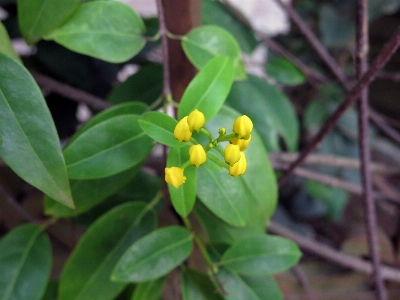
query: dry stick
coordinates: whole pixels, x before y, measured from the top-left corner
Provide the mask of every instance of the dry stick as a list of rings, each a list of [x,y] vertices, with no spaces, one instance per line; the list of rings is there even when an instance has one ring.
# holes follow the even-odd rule
[[[348,94],[345,100],[341,103],[337,109],[325,123],[321,129],[302,152],[296,160],[291,164],[289,168],[282,176],[279,180],[279,185],[282,186],[296,167],[300,165],[310,152],[314,150],[325,136],[331,131],[339,119],[348,108],[357,100],[361,93],[362,89],[369,85],[376,77],[379,72],[386,64],[391,57],[398,48],[400,44],[400,26],[399,26],[389,41],[385,45],[378,56],[375,59],[368,70],[357,83],[353,89]]]
[[[368,131],[369,127],[368,119],[369,115],[368,106],[368,86],[362,89],[358,105],[359,142],[360,155],[361,159],[361,173],[364,203],[364,215],[369,251],[372,257],[373,279],[376,287],[375,291],[377,299],[384,300],[388,298],[386,288],[382,276],[380,267],[381,261],[379,251],[379,244],[377,231],[376,208],[372,188],[372,181],[370,169],[370,152]],[[357,79],[360,80],[368,68],[368,48],[369,44],[368,35],[368,4],[367,0],[357,0],[356,11],[356,57],[355,62]]]
[[[274,234],[280,235],[294,241],[304,250],[317,255],[330,261],[332,261],[344,267],[370,274],[372,273],[372,266],[370,262],[364,260],[354,256],[346,254],[331,248],[322,243],[311,240],[300,235],[272,221],[268,224],[268,231]],[[393,281],[400,282],[400,271],[395,268],[385,266],[381,266],[382,276],[384,279]]]
[[[292,269],[294,273],[302,285],[304,289],[309,300],[317,300],[316,294],[315,293],[312,288],[310,283],[306,275],[297,264]]]
[[[30,72],[38,84],[40,86],[65,97],[79,103],[83,103],[94,109],[99,111],[104,110],[112,106],[112,105],[100,98],[92,95],[86,92],[55,80],[36,71],[30,70]]]
[[[373,123],[379,128],[388,136],[393,139],[396,143],[400,144],[400,134],[396,130],[389,126],[382,116],[375,112],[371,110],[370,109],[369,116],[370,118]]]

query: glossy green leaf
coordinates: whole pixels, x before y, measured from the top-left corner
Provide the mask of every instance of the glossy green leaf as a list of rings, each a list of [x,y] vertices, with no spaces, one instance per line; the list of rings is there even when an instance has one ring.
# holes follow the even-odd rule
[[[143,22],[139,16],[132,8],[127,5],[117,1],[92,1],[81,4],[77,10],[68,20],[68,21],[45,37],[47,39],[51,39],[71,50],[79,53],[84,54],[110,62],[116,63],[126,61],[131,58],[143,48],[146,42],[142,35],[145,29]]]
[[[186,217],[192,210],[195,202],[196,196],[196,166],[190,165],[184,169],[184,175],[187,178],[184,184],[177,189],[173,185],[168,184],[168,188],[173,206],[177,213],[183,217]],[[171,148],[167,160],[167,167],[181,166],[189,160],[189,146],[178,148]]]
[[[306,79],[305,75],[289,60],[283,57],[277,57],[268,61],[265,69],[268,75],[276,80],[278,83],[289,86],[298,85],[304,83]]]
[[[10,56],[20,61],[22,60],[20,58],[13,48],[11,41],[6,29],[1,21],[0,22],[0,53],[2,53]]]
[[[208,25],[204,26],[198,27],[189,32],[182,40],[182,46],[186,55],[189,59],[197,68],[202,69],[212,59],[217,56],[222,56],[229,57],[234,63],[234,73],[236,79],[246,79],[246,74],[244,65],[241,59],[241,50],[239,45],[235,38],[227,31],[220,27],[212,25]]]
[[[139,124],[145,133],[153,139],[160,143],[161,143],[170,147],[180,147],[185,145],[185,143],[180,143],[174,136],[174,129],[178,122],[171,117],[163,113],[154,111],[155,112],[149,112],[143,115],[143,117],[139,120]]]
[[[80,4],[81,0],[65,0],[61,1],[53,0],[18,0],[17,3],[19,23],[22,34],[26,41],[30,44],[36,43],[40,39],[64,23],[78,8]]]
[[[285,270],[296,264],[301,257],[301,253],[297,245],[293,242],[287,239],[277,236],[266,235],[264,234],[251,237],[240,240],[231,246],[223,255],[220,264],[233,271],[245,275],[267,275]]]
[[[274,211],[277,203],[277,187],[275,175],[268,158],[264,147],[260,138],[255,130],[252,131],[252,139],[248,147],[244,152],[247,159],[247,169],[245,174],[235,178],[229,176],[226,169],[213,172],[211,168],[198,169],[198,195],[201,201],[215,214],[231,225],[241,225],[248,220],[245,226],[255,226],[263,229]],[[218,132],[219,128],[224,127],[228,129],[232,127],[235,119],[240,116],[235,110],[224,105],[217,116],[206,124],[206,128],[213,133]],[[222,200],[224,194],[220,190],[228,190],[228,195],[231,195],[232,201]],[[226,204],[231,202],[236,204],[237,209],[233,210],[228,208]],[[241,214],[242,218],[237,218],[235,224],[232,221],[236,211]],[[221,213],[230,214],[223,218]],[[216,182],[213,178],[219,179]],[[247,218],[247,214],[252,217]],[[221,144],[223,148],[226,145]],[[237,191],[236,194],[231,191]],[[223,210],[221,204],[225,207]],[[216,211],[220,211],[219,215]]]
[[[23,66],[15,60],[4,54],[0,54],[0,135],[3,140],[0,150],[0,157],[24,180],[66,206],[73,207],[73,202],[65,164],[54,123],[45,101],[39,88],[33,78]]]
[[[160,277],[160,278],[150,281],[142,282],[138,284],[137,284],[131,299],[134,300],[159,300],[166,278],[164,277]]]
[[[112,274],[112,280],[126,282],[141,282],[155,279],[166,274],[183,262],[190,254],[192,250],[192,235],[185,228],[177,226],[171,226],[158,229],[147,235],[135,243],[126,251],[118,262]]]
[[[225,298],[220,294],[216,292],[217,287],[212,283],[210,279],[207,275],[192,269],[186,269],[181,272],[181,282],[182,296],[183,300],[221,300]]]
[[[95,299],[99,300],[104,299],[112,299],[120,293],[127,284],[122,283],[112,282],[110,278],[111,273],[115,265],[121,256],[130,246],[130,245],[156,228],[156,221],[154,213],[142,203],[127,203],[119,206],[108,212],[97,220],[86,232],[80,240],[78,244],[65,266],[62,273],[60,282],[59,295],[59,300]]]
[[[195,77],[189,84],[182,97],[178,112],[178,118],[181,119],[191,113],[195,109],[201,110],[207,120],[208,120],[215,116],[224,103],[233,83],[233,65],[232,60],[226,57],[218,56],[210,60],[207,64]]]
[[[144,103],[138,102],[130,102],[128,103],[123,103],[112,107],[106,110],[99,113],[92,118],[80,128],[78,132],[74,134],[68,142],[66,148],[70,144],[80,135],[85,131],[102,122],[113,117],[121,115],[132,114],[140,115],[146,111],[147,107]]]
[[[0,299],[5,300],[11,299],[30,300],[39,300],[44,294],[49,277],[52,263],[52,254],[51,243],[46,235],[39,226],[32,224],[26,224],[14,229],[3,238],[0,242]]]
[[[118,191],[129,182],[130,182],[140,169],[143,162],[128,170],[106,178],[87,180],[71,180],[71,189],[75,205],[75,209],[68,208],[60,204],[47,196],[45,198],[45,214],[57,217],[69,217],[81,214],[96,206]]]
[[[241,113],[245,114],[251,118],[256,129],[264,141],[265,145],[269,151],[280,152],[279,141],[279,135],[281,135],[286,145],[290,151],[294,151],[298,148],[299,130],[299,126],[297,117],[293,106],[285,94],[278,89],[261,78],[254,76],[249,76],[248,80],[234,83],[230,94],[227,99],[227,104]]]
[[[163,79],[163,72],[162,65],[158,64],[152,64],[152,65],[143,67],[136,73],[127,78],[127,80],[116,86],[110,93],[107,98],[107,101],[114,104],[117,104],[130,101],[138,101],[143,102],[150,105],[160,97],[162,93]]]
[[[271,275],[259,276],[244,276],[230,271],[223,268],[219,268],[218,275],[219,280],[224,283],[224,289],[227,294],[225,297],[226,300],[240,300],[244,299],[249,300],[266,300],[264,299],[273,300],[283,300],[283,298],[278,285],[275,280]]]
[[[230,32],[235,38],[240,45],[242,50],[247,53],[251,53],[257,45],[258,43],[251,29],[239,20],[234,16],[225,8],[223,4],[217,1],[202,1],[202,17],[204,25],[216,25],[221,27]]]
[[[143,132],[138,123],[140,116],[127,114],[113,117],[94,126],[85,131],[74,140],[64,151],[64,155],[67,167],[69,177],[73,179],[91,179],[102,178],[110,176],[126,170],[138,164],[149,154],[153,146],[153,141]]]

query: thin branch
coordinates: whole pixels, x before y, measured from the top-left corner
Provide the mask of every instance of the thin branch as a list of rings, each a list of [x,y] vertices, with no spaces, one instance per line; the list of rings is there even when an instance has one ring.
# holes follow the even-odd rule
[[[44,88],[63,96],[69,99],[79,103],[83,103],[95,110],[102,111],[112,106],[102,99],[79,89],[75,88],[51,78],[36,71],[30,70],[30,72],[40,87]]]
[[[302,285],[304,289],[309,300],[317,300],[316,294],[315,293],[312,288],[310,283],[306,275],[297,264],[292,269],[294,273]]]
[[[396,82],[400,82],[400,73],[396,72],[387,72],[381,71],[378,76],[379,78],[391,80]]]
[[[162,0],[156,0],[157,6],[159,25],[159,31],[161,38],[162,47],[163,67],[163,91],[164,97],[170,96],[172,92],[170,78],[170,67],[168,49],[168,40],[166,24],[164,10]]]
[[[307,25],[301,18],[293,8],[290,4],[283,3],[283,0],[276,0],[287,13],[292,20],[307,39],[318,54],[325,63],[330,69],[336,77],[346,89],[346,90],[350,90],[350,84],[342,70],[338,65],[319,40]]]
[[[293,170],[302,163],[309,153],[311,153],[319,144],[322,140],[333,128],[339,119],[348,108],[357,100],[360,95],[362,90],[371,83],[386,64],[400,45],[400,26],[399,26],[389,41],[385,45],[383,49],[373,62],[368,70],[349,93],[345,100],[339,106],[336,110],[325,123],[318,133],[301,153],[296,161],[292,163],[288,171],[283,174],[279,181],[279,185],[283,185],[286,181]]]
[[[393,139],[396,143],[400,144],[400,133],[396,130],[389,126],[387,122],[377,113],[371,110],[370,109],[369,116],[371,120],[371,121],[389,137]]]
[[[331,155],[319,154],[311,154],[304,160],[303,164],[317,165],[337,167],[341,168],[360,169],[360,160],[350,158]],[[272,162],[291,163],[297,159],[299,155],[298,153],[288,153],[283,152],[281,153],[268,153],[269,157]],[[393,174],[400,173],[400,170],[397,168],[378,163],[371,163],[370,168],[371,172],[376,173]]]
[[[368,86],[362,89],[358,105],[359,142],[361,162],[362,195],[364,199],[364,215],[369,251],[372,258],[373,278],[375,285],[375,290],[377,299],[384,300],[388,299],[386,288],[382,277],[380,265],[381,261],[379,251],[379,243],[377,229],[376,210],[372,187],[372,181],[370,169],[370,164],[369,129],[368,116],[369,118],[368,101]],[[368,67],[368,48],[369,44],[368,35],[368,4],[367,0],[357,0],[356,9],[356,58],[355,62],[356,68],[356,74],[358,81],[364,75]]]
[[[271,233],[283,236],[294,241],[301,248],[306,251],[335,263],[343,267],[363,272],[367,274],[372,274],[372,264],[367,261],[351,255],[345,254],[321,243],[308,239],[270,220],[267,230]],[[400,282],[400,270],[391,267],[382,266],[380,267],[383,279]]]

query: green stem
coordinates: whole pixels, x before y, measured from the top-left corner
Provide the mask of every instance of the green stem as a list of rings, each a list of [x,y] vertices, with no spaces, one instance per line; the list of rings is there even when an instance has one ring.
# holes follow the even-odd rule
[[[225,168],[229,170],[229,165],[226,165],[228,164],[222,162],[218,159],[217,159],[210,155],[211,156],[207,156],[207,158],[208,158],[218,165]]]
[[[203,128],[200,129],[200,132],[204,133],[209,139],[209,140],[212,144],[213,140],[213,139],[209,131],[203,127]]]
[[[167,102],[176,108],[179,108],[179,103],[173,100],[172,96],[171,94],[167,94],[166,97]]]
[[[229,139],[233,138],[237,138],[237,134],[233,133],[231,134],[218,137],[217,142],[220,142],[229,141]]]
[[[190,160],[187,161],[180,167],[184,169],[190,165]]]
[[[162,102],[162,96],[159,96],[149,107],[148,105],[147,111],[150,111],[154,109],[159,106]]]
[[[180,40],[185,40],[186,38],[186,36],[184,35],[177,35],[172,33],[168,31],[166,32],[167,36],[171,39]]]

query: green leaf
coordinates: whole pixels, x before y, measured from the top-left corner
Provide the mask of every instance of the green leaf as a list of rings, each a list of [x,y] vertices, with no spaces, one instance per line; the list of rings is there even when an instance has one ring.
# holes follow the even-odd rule
[[[160,278],[150,281],[142,282],[136,285],[136,287],[131,299],[134,300],[159,300],[165,281],[166,277],[160,277]]]
[[[229,271],[224,268],[219,268],[218,275],[219,280],[224,283],[224,289],[227,294],[225,297],[226,300],[240,300],[244,299],[249,300],[263,300],[267,299],[276,300],[283,300],[283,298],[278,285],[275,280],[271,275],[261,276],[241,276],[238,274]]]
[[[35,43],[65,22],[78,8],[80,4],[81,0],[65,0],[61,1],[53,0],[18,0],[17,3],[19,24],[23,36],[28,43],[31,44]]]
[[[133,244],[124,254],[118,262],[112,274],[112,280],[126,282],[141,282],[155,279],[166,274],[184,261],[190,254],[192,250],[192,235],[184,228],[177,226],[169,226],[154,231]]]
[[[212,59],[217,56],[222,56],[229,57],[234,63],[234,73],[236,79],[246,79],[246,74],[244,65],[241,59],[241,50],[239,45],[235,38],[227,31],[220,27],[212,25],[207,25],[205,26],[197,27],[189,32],[182,40],[182,46],[185,53],[194,66],[201,69]]]
[[[254,275],[258,276],[271,274],[285,270],[296,264],[301,257],[301,253],[297,245],[293,242],[287,239],[278,236],[262,235],[252,236],[238,241],[229,248],[223,255],[220,264],[233,271],[245,275]]]
[[[87,180],[71,180],[71,188],[74,201],[76,207],[73,209],[68,208],[60,204],[47,196],[45,198],[45,212],[47,215],[51,215],[55,217],[69,217],[78,215],[83,213],[94,207],[105,200],[109,197],[117,192],[129,182],[130,182],[140,169],[143,162],[128,170],[106,178]]]
[[[259,133],[264,141],[265,145],[269,151],[280,152],[279,141],[279,135],[281,135],[290,151],[294,151],[298,148],[299,130],[298,120],[293,107],[289,99],[278,89],[264,80],[255,76],[250,75],[247,81],[237,82],[233,84],[231,92],[227,99],[227,104],[240,112],[249,116],[252,120],[255,128]]]
[[[154,111],[155,112],[149,112],[143,115],[143,116],[139,121],[140,126],[147,135],[158,142],[171,147],[181,147],[185,145],[185,143],[180,143],[174,136],[174,129],[178,122],[171,117],[163,113]]]
[[[289,60],[283,57],[277,57],[268,61],[265,69],[269,76],[275,79],[278,83],[289,86],[299,85],[305,82],[306,78],[302,72]]]
[[[85,131],[81,134],[70,144],[64,150],[64,155],[67,167],[69,177],[73,179],[91,179],[102,178],[110,176],[126,170],[140,163],[149,153],[153,146],[153,141],[143,132],[138,123],[139,115],[121,115],[113,117],[94,126]]]
[[[45,37],[47,39],[51,39],[71,50],[79,53],[84,54],[110,62],[117,63],[126,61],[138,53],[144,46],[146,42],[142,35],[145,31],[144,24],[138,14],[127,5],[116,1],[92,1],[81,4],[78,9],[68,20],[68,21]]]
[[[0,53],[2,53],[10,56],[15,59],[16,59],[21,62],[21,60],[17,53],[15,51],[13,47],[9,36],[6,29],[1,21],[0,22]]]
[[[215,214],[231,225],[242,224],[247,221],[246,226],[255,226],[264,229],[268,221],[275,209],[277,201],[277,187],[275,175],[268,158],[264,147],[260,138],[255,130],[252,131],[252,139],[248,147],[245,151],[247,162],[247,169],[245,174],[235,178],[229,176],[227,170],[219,171],[210,168],[206,170],[198,169],[198,195],[201,201]],[[230,128],[239,114],[231,108],[223,106],[217,116],[206,124],[207,129],[211,132],[217,132],[220,127]],[[224,200],[220,199],[225,192],[221,193],[221,190],[225,190],[231,195],[232,201]],[[238,223],[232,223],[235,211],[239,214],[236,218]],[[235,210],[226,205],[230,202],[235,204]],[[228,215],[222,217],[221,212]],[[238,193],[231,192],[235,190]],[[220,211],[219,215],[216,211]],[[237,217],[241,214],[241,218]]]
[[[32,224],[26,224],[14,229],[3,238],[0,242],[0,299],[13,299],[40,300],[44,293],[50,274],[52,259],[52,251],[50,242],[48,238],[39,226]]]
[[[138,101],[146,103],[150,105],[158,98],[162,95],[163,78],[162,65],[158,64],[152,64],[152,65],[143,67],[136,73],[131,76],[125,81],[120,84],[114,88],[108,96],[107,101],[114,104],[117,104],[130,101]]]
[[[192,269],[186,269],[181,272],[181,284],[182,294],[183,300],[220,300],[224,299],[220,294],[216,292],[216,286],[212,283],[207,275]]]
[[[187,217],[187,216],[192,210],[195,202],[196,196],[196,170],[195,166],[191,165],[184,169],[184,175],[187,178],[184,184],[183,184],[177,189],[168,183],[168,188],[173,206],[177,213],[183,217]],[[167,167],[177,166],[181,166],[189,160],[189,146],[178,148],[171,148],[167,160]]]
[[[66,147],[70,144],[79,136],[85,131],[94,126],[113,117],[121,115],[132,114],[140,115],[146,111],[147,107],[144,103],[138,102],[131,102],[127,103],[123,103],[112,107],[108,109],[97,114],[81,127],[77,133],[75,133],[69,141]]]
[[[226,9],[222,3],[215,1],[202,1],[202,17],[204,25],[216,25],[221,27],[230,32],[236,39],[240,46],[243,51],[247,53],[251,53],[257,45],[258,43],[251,29],[244,24],[234,16]]]
[[[0,54],[0,135],[3,140],[0,150],[0,157],[23,179],[61,203],[69,207],[74,207],[66,169],[54,123],[41,92],[35,81],[25,68],[15,60],[3,54]]]
[[[154,213],[142,203],[127,203],[119,206],[113,209],[98,219],[86,232],[81,239],[65,266],[62,273],[60,282],[59,295],[59,300],[84,299],[112,299],[120,293],[127,284],[122,283],[112,282],[110,279],[111,272],[120,257],[130,246],[133,243],[156,228],[156,221]]]
[[[206,120],[209,120],[215,116],[225,101],[233,82],[233,67],[232,60],[226,57],[219,56],[210,60],[207,64],[196,76],[190,83],[186,89],[182,97],[178,112],[178,118],[181,119],[191,113],[195,109],[197,109],[203,113]]]

